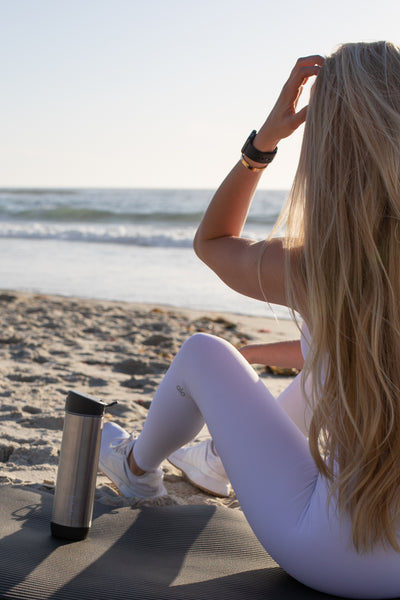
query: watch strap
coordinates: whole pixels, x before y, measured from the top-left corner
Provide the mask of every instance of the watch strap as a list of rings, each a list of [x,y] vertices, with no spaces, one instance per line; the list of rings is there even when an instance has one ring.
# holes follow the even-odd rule
[[[257,134],[256,130],[253,130],[249,136],[241,149],[241,153],[248,158],[256,162],[263,164],[269,164],[274,158],[277,152],[277,146],[273,152],[263,152],[255,148],[253,144],[253,141]]]

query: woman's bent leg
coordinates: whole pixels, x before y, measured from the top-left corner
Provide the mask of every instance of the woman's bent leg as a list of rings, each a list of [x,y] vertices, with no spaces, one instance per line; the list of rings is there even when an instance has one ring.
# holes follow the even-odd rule
[[[161,384],[154,398],[142,432],[136,442],[133,451],[136,462],[144,470],[154,470],[171,453],[194,438],[206,422],[236,494],[249,522],[260,539],[268,537],[271,542],[270,527],[263,534],[259,528],[272,520],[264,518],[272,511],[276,514],[275,521],[281,514],[287,528],[297,522],[312,493],[318,473],[309,452],[307,440],[292,421],[285,413],[248,363],[233,346],[223,340],[204,334],[197,334],[185,342]]]
[[[215,442],[242,509],[255,534],[266,549],[288,573],[310,586],[325,592],[351,597],[380,598],[397,596],[400,588],[400,556],[393,551],[379,549],[370,554],[357,554],[351,542],[351,524],[348,518],[340,519],[333,502],[327,512],[327,484],[318,472],[309,451],[307,439],[270,393],[251,367],[235,348],[222,340],[199,333],[188,340],[174,360],[154,399],[142,432],[133,448],[136,461],[143,469],[154,469],[172,452],[195,436],[205,421]]]

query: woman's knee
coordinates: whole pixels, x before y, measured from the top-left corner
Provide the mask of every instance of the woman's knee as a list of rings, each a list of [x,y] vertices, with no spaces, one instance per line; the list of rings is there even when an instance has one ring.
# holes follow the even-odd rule
[[[219,337],[206,333],[196,333],[186,340],[180,350],[187,355],[192,355],[197,359],[209,357],[213,357],[222,353],[226,353],[231,354],[237,352],[235,348],[227,341]]]
[[[223,373],[225,377],[232,378],[233,374],[247,370],[252,370],[250,366],[237,349],[229,342],[219,337],[205,333],[196,333],[186,340],[181,349],[181,359],[184,364],[186,373],[207,373],[210,377],[213,373],[216,375]]]

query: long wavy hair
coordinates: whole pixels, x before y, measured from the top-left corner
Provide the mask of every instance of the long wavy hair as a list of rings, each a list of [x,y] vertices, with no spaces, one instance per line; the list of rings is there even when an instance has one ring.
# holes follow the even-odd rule
[[[307,115],[299,164],[287,208],[286,246],[304,248],[300,271],[312,339],[304,371],[312,377],[312,395],[313,413],[309,436],[310,449],[320,472],[329,480],[330,499],[334,498],[342,515],[350,513],[354,546],[361,553],[381,543],[400,552],[396,529],[400,521],[400,49],[387,42],[344,44],[324,62],[315,82]],[[291,284],[293,272],[288,264],[288,285],[293,306],[298,289]]]

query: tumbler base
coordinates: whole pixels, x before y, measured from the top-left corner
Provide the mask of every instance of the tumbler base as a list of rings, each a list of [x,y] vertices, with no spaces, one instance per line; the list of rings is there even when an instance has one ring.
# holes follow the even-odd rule
[[[73,527],[69,526],[61,525],[57,523],[51,522],[51,532],[54,537],[66,539],[68,540],[77,541],[85,539],[87,537],[90,527]]]

